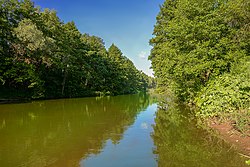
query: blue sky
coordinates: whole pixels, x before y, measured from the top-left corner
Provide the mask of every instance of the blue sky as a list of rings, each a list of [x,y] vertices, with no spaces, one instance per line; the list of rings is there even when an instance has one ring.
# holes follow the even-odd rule
[[[34,0],[35,4],[44,8],[48,8],[56,10],[60,19],[65,22],[74,21],[81,33],[87,33],[91,35],[95,35],[100,37],[104,40],[106,48],[107,48],[113,43],[119,47],[125,56],[132,60],[137,68],[144,71],[147,75],[152,75],[152,70],[149,69],[150,65],[150,61],[147,60],[151,48],[148,43],[149,40],[152,36],[153,28],[156,21],[156,17],[159,11],[159,7],[165,0],[71,0]]]

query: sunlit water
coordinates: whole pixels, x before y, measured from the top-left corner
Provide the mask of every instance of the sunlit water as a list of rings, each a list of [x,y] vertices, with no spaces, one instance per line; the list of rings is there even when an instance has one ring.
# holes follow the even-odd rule
[[[158,109],[158,105],[155,100],[144,94],[139,94],[135,95],[130,95],[113,97],[69,99],[38,101],[30,103],[18,104],[10,104],[0,105],[0,167],[72,167],[76,166],[85,167],[165,167],[193,166],[195,167],[228,166],[233,166],[237,167],[246,166],[243,159],[230,147],[222,141],[209,135],[204,130],[196,128],[195,121],[189,113],[189,111],[185,110],[178,106],[169,107],[166,111]]]

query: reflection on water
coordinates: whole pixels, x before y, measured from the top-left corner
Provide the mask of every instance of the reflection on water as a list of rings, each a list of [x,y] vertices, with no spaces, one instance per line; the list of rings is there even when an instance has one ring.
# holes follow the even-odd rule
[[[195,122],[192,118],[192,114],[184,108],[173,103],[168,106],[168,110],[163,110],[159,109],[156,114],[154,129],[152,136],[154,141],[155,147],[154,153],[156,154],[158,163],[158,167],[179,167],[183,166],[192,167],[237,167],[246,166],[243,159],[231,148],[227,144],[221,140],[215,137],[208,135],[204,130],[196,128]]]
[[[169,104],[167,110],[157,109],[157,105],[152,98],[145,94],[98,98],[68,99],[40,101],[31,103],[21,104],[12,104],[0,105],[0,167],[72,167],[76,166],[87,167],[177,167],[185,166],[186,167],[219,167],[223,166],[238,167],[245,166],[244,160],[235,151],[222,141],[214,137],[209,136],[205,131],[198,129],[195,125],[195,121],[189,111],[175,104]]]
[[[119,144],[114,144],[108,141],[100,154],[96,155],[91,155],[86,159],[81,160],[81,167],[153,167],[157,166],[157,162],[155,160],[155,156],[153,153],[153,149],[154,145],[150,134],[153,130],[152,125],[154,122],[154,115],[158,105],[154,104],[149,106],[146,110],[142,112],[138,115],[136,120],[132,126],[128,128],[124,134],[124,138],[120,140]]]
[[[114,144],[118,143],[122,140],[124,131],[133,124],[137,116],[141,111],[145,110],[152,101],[144,94],[132,95],[112,97],[96,98],[68,99],[41,101],[23,104],[12,104],[0,105],[0,166],[7,167],[19,166],[32,167],[55,166],[62,166],[66,167],[79,166],[80,160],[85,158],[89,155],[95,155],[100,153],[107,140]]]

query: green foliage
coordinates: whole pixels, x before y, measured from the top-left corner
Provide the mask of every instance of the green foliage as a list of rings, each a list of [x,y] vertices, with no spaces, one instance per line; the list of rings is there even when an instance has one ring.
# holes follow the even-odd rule
[[[209,0],[202,1],[198,0],[188,0],[170,1],[166,0],[162,6],[160,12],[157,17],[157,22],[155,26],[154,33],[155,37],[150,40],[150,43],[153,47],[149,58],[152,62],[152,67],[155,73],[158,89],[170,89],[178,98],[178,99],[187,103],[195,103],[200,110],[196,114],[202,117],[226,116],[235,121],[238,129],[245,129],[241,127],[247,127],[250,121],[249,119],[244,119],[245,116],[249,118],[250,96],[250,48],[250,3],[246,0],[223,0],[219,1]]]
[[[219,76],[224,73],[230,72],[231,65],[249,55],[249,31],[249,20],[242,24],[241,27],[232,23],[232,17],[236,20],[238,16],[231,16],[230,11],[225,12],[226,9],[230,8],[233,2],[221,1],[212,1],[208,0],[204,1],[194,0],[189,1],[185,0],[179,1],[167,1],[162,5],[161,10],[157,18],[157,22],[155,26],[154,33],[155,37],[150,40],[150,42],[153,47],[151,54],[149,58],[152,62],[152,66],[154,70],[160,86],[166,84],[170,85],[174,88],[177,95],[183,101],[191,101],[201,89],[205,86],[209,79]],[[240,13],[243,18],[249,18],[247,12],[250,13],[246,9],[245,12]],[[245,1],[241,1],[241,4],[250,5]],[[239,36],[242,35],[240,39],[236,39],[235,36]],[[240,41],[244,39],[244,43]]]
[[[223,113],[228,113],[232,112],[236,110],[240,110],[245,109],[250,107],[250,84],[249,80],[246,80],[246,78],[242,78],[239,76],[235,76],[228,74],[224,74],[224,75],[216,78],[216,80],[211,80],[207,85],[207,86],[203,88],[199,94],[196,99],[196,103],[199,108],[201,109],[199,114],[202,116],[217,116]]]
[[[122,94],[135,93],[138,91],[145,91],[149,86],[150,88],[150,83],[152,86],[152,78],[149,77],[141,71],[138,71],[131,60],[124,56],[123,55],[121,51],[116,45],[112,44],[108,50],[108,57],[111,61],[110,60],[111,64],[110,74],[108,78],[110,82],[111,90],[108,91],[112,92],[112,90],[115,90],[114,94]]]
[[[216,80],[212,80],[208,82],[207,86],[203,88],[196,98],[196,104],[199,109],[197,115],[204,118],[218,116],[222,118],[230,119],[234,124],[237,129],[243,133],[247,132],[249,130],[250,118],[250,81],[249,83],[250,77],[250,67],[249,63],[246,64],[242,63],[235,66],[237,67],[232,68],[232,72],[229,74],[225,74],[221,76],[216,78]]]
[[[32,51],[34,51],[38,49],[43,49],[43,48],[45,45],[45,39],[42,32],[41,31],[37,29],[37,27],[31,20],[27,19],[24,19],[20,22],[19,23],[17,28],[14,28],[14,33],[21,42],[25,45],[27,45],[26,48]]]
[[[121,94],[134,93],[145,90],[149,86],[149,82],[153,83],[151,79],[143,73],[137,70],[132,62],[122,54],[121,50],[113,44],[107,52],[102,39],[98,37],[80,33],[74,22],[63,23],[58,17],[55,11],[47,9],[41,11],[39,7],[35,7],[33,2],[29,0],[19,1],[13,0],[9,1],[5,0],[0,2],[0,24],[1,28],[0,39],[0,89],[4,92],[11,90],[10,98],[19,96],[23,92],[28,92],[19,97],[38,98],[48,98],[69,97],[90,96],[98,94]]]
[[[250,165],[250,160],[247,160],[246,163],[248,165]]]

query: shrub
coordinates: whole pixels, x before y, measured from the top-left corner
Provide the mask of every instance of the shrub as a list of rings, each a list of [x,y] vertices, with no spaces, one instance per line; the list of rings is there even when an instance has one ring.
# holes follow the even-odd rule
[[[220,116],[225,113],[230,113],[238,110],[242,110],[245,109],[250,110],[250,83],[248,79],[244,77],[240,76],[242,75],[237,76],[229,74],[225,74],[221,76],[208,82],[207,86],[203,88],[196,98],[195,101],[200,110],[196,113],[199,115],[203,117]]]

